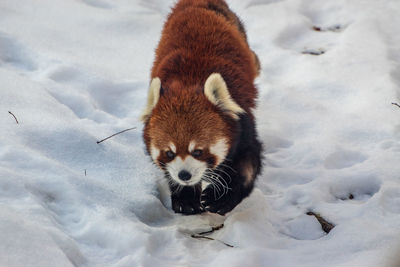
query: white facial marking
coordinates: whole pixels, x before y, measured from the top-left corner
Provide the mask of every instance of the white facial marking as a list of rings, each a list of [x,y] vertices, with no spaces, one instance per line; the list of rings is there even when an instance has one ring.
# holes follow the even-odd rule
[[[216,166],[217,166],[224,161],[226,156],[227,156],[228,150],[228,144],[226,139],[220,139],[214,144],[210,146],[210,152],[214,155],[216,156]]]
[[[201,181],[203,175],[207,168],[207,166],[205,162],[200,161],[196,159],[191,156],[187,156],[183,161],[179,156],[167,164],[167,169],[173,180],[178,183],[187,186],[194,185]],[[180,171],[183,170],[188,171],[192,176],[190,180],[186,181],[182,181],[178,176]]]
[[[172,143],[170,143],[169,146],[172,152],[176,153],[176,146]]]
[[[189,143],[188,150],[191,154],[195,149],[204,149],[201,147],[196,147],[196,142],[194,141],[192,141]]]
[[[151,145],[150,148],[150,154],[154,162],[157,162],[157,160],[160,154],[160,150],[158,149],[153,145]]]
[[[189,144],[188,150],[190,151],[188,152],[193,152],[196,146],[196,145],[195,141],[191,141]]]

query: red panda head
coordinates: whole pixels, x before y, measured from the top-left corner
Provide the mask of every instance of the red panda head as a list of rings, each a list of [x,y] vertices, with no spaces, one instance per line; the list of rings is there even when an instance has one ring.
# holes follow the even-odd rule
[[[234,143],[238,114],[245,112],[231,97],[221,74],[210,74],[204,85],[187,87],[176,81],[170,82],[166,81],[161,84],[160,78],[154,78],[151,83],[148,96],[148,102],[141,119],[145,122],[144,135],[147,149],[153,160],[160,168],[167,172],[173,181],[179,184],[188,186],[197,184],[206,177],[208,173],[219,166],[226,158]]]

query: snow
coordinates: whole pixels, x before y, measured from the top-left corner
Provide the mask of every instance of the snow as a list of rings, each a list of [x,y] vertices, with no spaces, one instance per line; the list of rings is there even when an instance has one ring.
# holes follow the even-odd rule
[[[138,119],[145,103],[150,70],[163,22],[174,1],[156,0],[44,0],[40,2],[3,0],[0,4],[0,185],[0,266],[331,266],[384,266],[398,260],[400,228],[400,109],[390,103],[400,101],[400,3],[396,0],[379,1],[313,0],[232,0],[228,2],[245,23],[251,46],[257,53],[262,64],[262,74],[256,81],[260,92],[256,114],[260,138],[265,146],[264,170],[252,195],[225,217],[215,215],[181,216],[172,212],[161,174],[145,153],[141,134],[142,126]],[[329,234],[324,233],[315,217],[306,215],[310,211],[317,213],[336,226]],[[224,222],[224,227],[210,235],[215,241],[190,238],[191,234],[202,232]],[[136,128],[99,144],[95,141],[132,126]],[[18,118],[18,125],[8,110]],[[229,248],[218,240],[234,246]]]

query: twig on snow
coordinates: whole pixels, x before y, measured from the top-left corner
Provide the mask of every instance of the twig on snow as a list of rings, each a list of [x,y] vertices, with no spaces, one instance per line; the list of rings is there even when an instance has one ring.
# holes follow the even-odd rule
[[[397,103],[392,103],[392,105],[394,105],[400,108],[400,105]]]
[[[131,130],[136,129],[136,127],[131,127],[133,128],[126,129],[117,133],[114,134],[110,136],[99,141],[96,141],[97,144],[102,143],[102,142],[107,140],[108,139],[117,135],[125,132]]]
[[[314,26],[311,28],[315,31],[320,32],[324,32],[328,31],[337,32],[341,31],[343,28],[343,26],[339,25],[334,25],[330,27],[324,27]]]
[[[211,230],[203,232],[196,234],[192,234],[191,237],[197,239],[205,239],[215,241],[217,241],[229,247],[233,248],[234,246],[217,239],[212,238],[208,236],[205,236],[205,235],[213,233],[215,231],[219,230],[224,227],[224,224],[221,224],[221,225],[213,227],[212,228]]]
[[[234,248],[234,246],[224,242],[220,240],[216,239],[206,236],[199,235],[193,234],[191,236],[192,238],[201,239],[206,239],[208,240],[217,241],[229,247]]]
[[[319,31],[318,32],[322,31],[321,27],[315,26],[314,26],[311,28],[315,31]]]
[[[9,115],[10,113],[14,118],[17,124],[19,124],[19,123],[15,115],[10,111],[8,111]]]
[[[310,212],[305,213],[310,216],[314,216],[318,221],[321,225],[323,231],[328,234],[328,233],[336,226],[326,220],[318,214],[315,213],[310,211]]]
[[[302,54],[307,54],[317,56],[324,54],[326,51],[322,49],[317,50],[307,49],[303,51],[302,50]]]
[[[224,226],[224,224],[219,225],[214,227],[213,226],[211,230],[199,233],[196,235],[205,235],[213,233],[215,231],[222,229]]]

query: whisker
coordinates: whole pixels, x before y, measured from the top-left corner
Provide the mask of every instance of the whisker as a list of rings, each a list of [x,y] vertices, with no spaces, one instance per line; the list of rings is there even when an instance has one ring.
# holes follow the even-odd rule
[[[214,198],[216,199],[216,188],[215,184],[212,180],[208,180],[208,178],[207,178],[204,180],[208,182],[212,185],[213,185]]]
[[[224,189],[224,185],[222,184],[221,183],[212,173],[208,173],[204,176],[209,179],[212,183],[217,189],[219,193],[222,188],[222,190]]]
[[[217,169],[220,165],[221,166],[228,168],[234,172],[237,173],[237,171],[230,166],[224,163],[220,163],[217,167]]]
[[[225,181],[225,179],[223,179],[223,177],[219,174],[214,171],[215,170],[209,169],[209,172],[214,176]]]
[[[218,168],[218,167],[215,169],[225,174],[229,179],[229,183],[233,181],[232,180],[229,174],[223,170],[219,169]],[[222,176],[221,179],[223,179]]]
[[[203,177],[207,179],[207,182],[210,182],[213,186],[215,188],[219,191],[217,192],[220,192],[220,188],[221,189],[219,184],[216,183],[217,181],[214,177],[208,176]]]
[[[231,189],[228,185],[228,184],[222,176],[216,173],[211,169],[208,169],[206,170],[207,174],[207,178],[211,179],[211,180],[215,181],[215,186],[217,186],[217,185],[222,187],[222,194],[219,194],[218,198],[215,199],[217,200],[221,198],[221,197],[227,193],[229,189]]]

